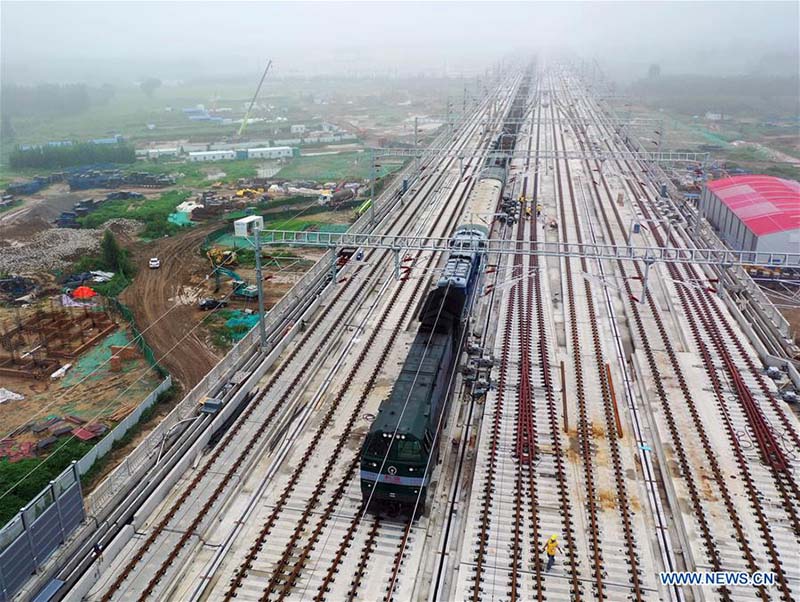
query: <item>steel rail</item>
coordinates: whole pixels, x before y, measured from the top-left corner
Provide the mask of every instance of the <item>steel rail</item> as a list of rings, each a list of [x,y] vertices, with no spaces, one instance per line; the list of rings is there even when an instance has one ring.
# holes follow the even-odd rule
[[[610,394],[606,365],[591,282],[584,280],[584,296],[586,301],[597,375],[600,384],[603,412],[606,420],[605,432],[611,455],[616,491],[615,505],[619,514],[626,546],[624,553],[627,561],[632,593],[635,599],[642,600],[643,595],[638,555],[632,522],[632,514],[624,474],[615,425],[614,409]],[[599,540],[599,529],[595,499],[595,479],[592,468],[592,453],[590,448],[593,432],[589,424],[580,345],[574,289],[572,284],[571,263],[568,259],[565,263],[567,270],[567,286],[572,342],[574,374],[576,382],[576,396],[579,408],[579,442],[582,448],[591,534],[590,548],[601,566],[603,561]],[[583,244],[580,221],[575,196],[574,181],[568,160],[564,166],[567,180],[568,198],[572,213],[575,235],[579,244]],[[566,241],[569,235],[565,207],[566,203],[562,188],[559,184],[559,204],[561,217],[562,239]],[[595,584],[598,598],[603,598],[603,580],[595,567]],[[553,139],[560,138],[562,148],[567,149],[563,129],[558,135],[553,124]],[[586,258],[580,258],[582,272],[587,272],[588,266]],[[551,110],[554,119],[561,117],[551,102]],[[556,161],[557,175],[560,184],[560,173]]]
[[[277,520],[280,509],[288,501],[288,497],[296,484],[322,433],[330,422],[352,381],[356,372],[363,363],[367,353],[373,351],[369,341],[362,350],[360,359],[356,362],[343,387],[333,402],[299,465],[295,469],[289,483],[270,517],[264,525],[255,544],[234,576],[231,586],[225,595],[226,599],[230,599],[235,594],[235,590],[241,586],[249,568],[256,557],[260,547],[259,541],[263,542]],[[281,566],[285,567],[289,558],[286,554],[291,552],[298,540],[301,526],[308,522],[315,499],[319,498],[326,483],[322,479],[317,481],[317,487],[306,505],[306,510],[295,532],[286,546],[282,559],[272,572],[272,576],[263,593],[264,598],[274,591],[278,591],[282,598],[294,584],[311,549],[310,545],[306,547],[288,577],[284,577]],[[342,447],[347,440],[347,436],[365,402],[372,383],[377,377],[380,366],[384,362],[391,347],[392,336],[379,359],[378,366],[373,372],[356,405],[344,434],[339,439],[338,447]],[[347,476],[340,483],[326,509],[329,517],[359,464],[357,455],[348,467]],[[403,287],[401,282],[386,308],[380,321],[384,321],[390,313]],[[311,537],[312,544],[319,535],[326,521],[320,520]],[[408,303],[405,307],[401,318],[394,329],[398,331],[412,305]],[[418,293],[423,281],[421,278],[416,284],[413,295]],[[372,343],[380,332],[377,328],[369,337]],[[328,464],[336,461],[338,454],[334,452]],[[444,213],[440,213],[433,226],[434,229]],[[331,467],[323,472],[328,475]],[[430,256],[429,263],[435,258]]]
[[[683,444],[684,434],[679,431],[663,382],[637,303],[629,303],[645,353],[679,461],[682,467],[681,473],[689,491],[695,516],[698,522],[711,566],[716,571],[723,571],[720,551],[714,539],[698,489],[692,477],[693,472],[688,460],[688,456]],[[646,300],[675,374],[710,468],[724,501],[746,563],[751,571],[757,571],[757,565],[725,480],[695,403],[660,315],[660,310],[650,292],[647,292]],[[595,183],[593,191],[605,223],[607,232],[613,242],[614,236],[606,209]],[[618,265],[629,300],[633,294],[623,265],[620,261]],[[618,226],[623,233],[623,237],[627,237],[619,211],[614,203],[609,203],[614,212]],[[731,593],[728,588],[720,588],[719,593],[724,600],[731,600]],[[600,177],[608,199],[612,196],[605,177]],[[635,190],[629,182],[631,192],[638,198]],[[640,266],[634,266],[641,278]],[[762,590],[761,599],[767,599]]]
[[[732,382],[745,414],[758,441],[762,459],[773,475],[785,509],[795,534],[799,532],[797,511],[787,489],[793,489],[793,498],[797,500],[796,483],[785,475],[785,463],[780,446],[775,439],[771,429],[766,426],[762,412],[753,398],[721,337],[717,323],[727,324],[728,320],[719,310],[712,312],[708,305],[716,307],[707,297],[705,293],[689,293],[682,287],[677,287],[677,292],[685,313],[689,320],[692,334],[704,360],[704,366],[713,386],[718,405],[735,457],[748,491],[748,496],[776,575],[782,598],[785,602],[793,599],[774,540],[770,532],[769,522],[763,512],[760,494],[753,481],[750,470],[731,420],[724,398],[724,388],[714,367],[715,362],[703,337],[708,337]],[[636,203],[647,218],[650,214],[648,208],[641,200],[640,195],[635,195]],[[683,281],[675,266],[668,266],[671,275],[675,281]],[[698,274],[692,269],[686,269],[687,277],[696,278]],[[660,241],[660,234],[656,228],[652,235]],[[647,190],[641,185],[641,194],[647,196]],[[745,355],[744,350],[740,348],[740,354]],[[700,318],[699,325],[695,316]]]

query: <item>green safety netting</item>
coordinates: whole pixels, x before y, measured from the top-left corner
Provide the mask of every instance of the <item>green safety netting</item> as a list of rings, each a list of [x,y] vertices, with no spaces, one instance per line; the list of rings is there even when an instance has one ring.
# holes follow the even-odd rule
[[[60,382],[60,387],[69,387],[87,378],[93,381],[99,381],[108,377],[108,364],[102,365],[111,358],[111,346],[126,346],[130,340],[125,330],[118,330],[104,339],[74,362],[71,368]]]
[[[167,221],[174,224],[182,227],[186,226],[190,226],[194,225],[190,218],[190,214],[183,212],[178,212],[168,215]]]
[[[233,314],[225,323],[225,327],[230,331],[230,335],[232,339],[237,341],[243,338],[258,322],[258,314],[247,314],[239,310],[232,310],[229,314]]]

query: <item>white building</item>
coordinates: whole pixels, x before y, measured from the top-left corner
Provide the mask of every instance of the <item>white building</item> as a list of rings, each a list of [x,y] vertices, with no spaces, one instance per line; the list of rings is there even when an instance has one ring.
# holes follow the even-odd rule
[[[250,159],[272,159],[291,158],[293,155],[293,148],[286,146],[277,146],[275,147],[271,147],[253,148],[247,149],[247,157]]]
[[[236,159],[236,152],[232,150],[218,150],[212,151],[189,152],[189,161],[196,162],[210,161],[231,160]]]
[[[179,153],[179,148],[155,148],[147,150],[147,156],[152,159],[155,158],[174,156],[177,156]]]
[[[305,133],[306,129],[306,126],[301,124],[295,124],[297,125],[292,125],[290,126],[290,130],[291,134],[301,134]]]

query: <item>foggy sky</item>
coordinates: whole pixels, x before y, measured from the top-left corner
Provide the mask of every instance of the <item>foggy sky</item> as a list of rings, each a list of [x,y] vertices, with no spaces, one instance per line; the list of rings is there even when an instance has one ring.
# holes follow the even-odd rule
[[[565,49],[585,58],[596,57],[615,76],[640,77],[651,62],[659,62],[664,73],[712,73],[721,75],[748,72],[764,55],[783,54],[797,62],[800,14],[797,2],[660,2],[401,3],[166,2],[46,2],[0,1],[1,64],[3,81],[27,83],[46,81],[127,83],[143,76],[177,79],[258,74],[267,57],[274,60],[275,76],[288,75],[397,73],[476,74],[505,57]]]

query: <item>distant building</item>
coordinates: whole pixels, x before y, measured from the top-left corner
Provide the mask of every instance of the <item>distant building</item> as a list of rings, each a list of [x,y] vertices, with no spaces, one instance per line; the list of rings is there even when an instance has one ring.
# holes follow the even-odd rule
[[[232,150],[217,150],[215,151],[207,151],[189,152],[189,161],[194,162],[213,161],[228,160],[232,160],[236,158],[236,152]]]
[[[247,158],[252,159],[270,159],[291,158],[294,154],[293,148],[286,146],[277,146],[275,147],[251,148],[247,150]]]
[[[90,142],[94,144],[116,144],[124,141],[123,135],[117,134],[112,137],[104,138],[91,139]]]
[[[290,126],[290,130],[291,134],[301,134],[305,133],[306,129],[306,126],[301,124],[295,124],[297,125],[292,125]]]
[[[796,252],[800,245],[800,182],[768,176],[747,175],[721,179],[708,183],[700,197],[700,210],[717,231],[721,239],[733,248],[739,250],[771,253]]]
[[[154,148],[146,150],[146,156],[151,159],[154,159],[164,157],[176,157],[179,153],[179,149],[174,147],[170,148]]]

